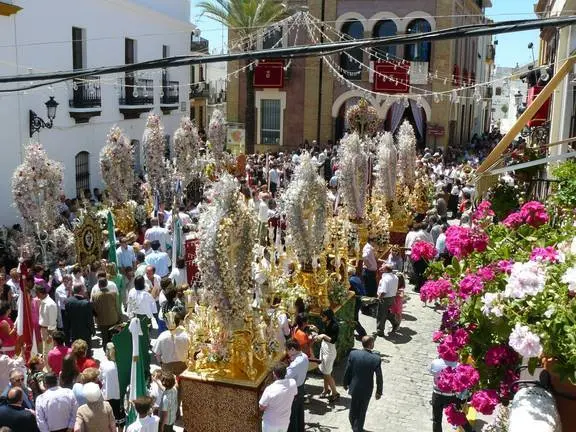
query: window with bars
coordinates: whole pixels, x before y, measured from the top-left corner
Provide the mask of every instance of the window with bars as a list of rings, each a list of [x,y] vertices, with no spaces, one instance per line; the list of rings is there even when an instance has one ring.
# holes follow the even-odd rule
[[[78,197],[82,196],[84,190],[90,190],[90,181],[89,158],[89,152],[83,151],[78,153],[75,157],[75,166],[76,188],[77,195]]]
[[[281,101],[278,99],[262,99],[260,103],[260,119],[261,123],[260,134],[260,144],[280,144],[281,130]]]

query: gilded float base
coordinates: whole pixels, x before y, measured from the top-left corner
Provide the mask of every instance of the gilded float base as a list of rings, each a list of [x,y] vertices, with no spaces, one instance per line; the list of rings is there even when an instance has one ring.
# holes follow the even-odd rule
[[[319,312],[329,307],[330,303],[328,297],[328,279],[323,277],[317,273],[301,271],[298,275],[299,284],[305,288],[309,296],[309,304],[311,312]]]
[[[219,377],[211,374],[186,371],[180,375],[184,427],[187,432],[236,432],[244,431],[249,432],[261,430],[261,420],[258,402],[264,388],[272,381],[271,368],[266,368],[254,380]]]

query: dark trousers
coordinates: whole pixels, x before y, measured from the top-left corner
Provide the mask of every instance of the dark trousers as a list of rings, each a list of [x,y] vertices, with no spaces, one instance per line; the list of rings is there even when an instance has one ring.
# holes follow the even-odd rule
[[[379,299],[377,317],[377,333],[384,333],[386,321],[390,321],[393,327],[393,330],[399,325],[397,321],[396,317],[390,310],[395,301],[395,297],[387,297]]]
[[[377,278],[376,271],[373,271],[365,269],[363,271],[363,280],[367,297],[376,297],[377,293]]]
[[[355,310],[354,314],[355,326],[355,330],[358,336],[362,337],[367,335],[367,333],[363,326],[360,324],[359,319],[359,312],[361,308],[361,296],[357,295],[356,294],[355,301]]]
[[[428,263],[423,259],[420,260],[413,263],[414,274],[415,284],[415,291],[418,292],[426,280],[425,275],[424,275],[428,267]]]
[[[102,346],[105,351],[107,343],[111,341],[111,339],[110,328],[113,326],[100,326],[99,324],[98,329],[100,330],[102,342]]]
[[[458,407],[461,406],[463,401],[455,396],[451,396],[443,395],[433,392],[432,397],[433,423],[433,432],[442,432],[442,425],[443,411],[445,407],[453,403]],[[465,432],[474,432],[472,427],[468,422],[462,426]]]
[[[292,404],[291,410],[290,421],[289,427],[287,432],[305,432],[304,399],[304,385],[298,386],[298,393],[294,400]]]
[[[349,421],[353,432],[363,432],[366,415],[367,410],[370,402],[371,393],[365,392],[357,395],[355,394],[352,395],[350,408],[349,413]]]

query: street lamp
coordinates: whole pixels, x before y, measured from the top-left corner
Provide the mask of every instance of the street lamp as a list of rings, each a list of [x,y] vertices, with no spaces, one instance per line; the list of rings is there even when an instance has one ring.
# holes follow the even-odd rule
[[[45,104],[47,109],[47,113],[48,121],[45,121],[40,117],[33,111],[29,109],[29,132],[30,137],[31,139],[35,132],[39,132],[41,128],[46,128],[50,129],[53,125],[53,121],[56,116],[57,107],[59,103],[55,101],[53,96],[50,96],[50,98]]]
[[[517,107],[521,105],[523,97],[523,94],[519,91],[521,90],[517,90],[517,92],[514,96],[515,103]]]

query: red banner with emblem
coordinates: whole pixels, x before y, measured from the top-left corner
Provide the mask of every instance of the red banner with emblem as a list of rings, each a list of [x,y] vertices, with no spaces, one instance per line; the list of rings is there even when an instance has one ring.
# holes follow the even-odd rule
[[[406,93],[410,90],[408,86],[409,80],[409,71],[410,65],[408,62],[400,61],[379,61],[374,64],[374,68],[373,91],[385,93]]]
[[[253,85],[257,88],[282,88],[284,85],[284,62],[281,60],[261,60],[256,66],[254,70],[254,76]]]
[[[528,127],[535,127],[540,126],[547,122],[550,108],[550,98],[548,98],[537,112],[528,123]],[[545,87],[541,86],[535,86],[528,89],[527,106],[530,106],[542,90]]]

